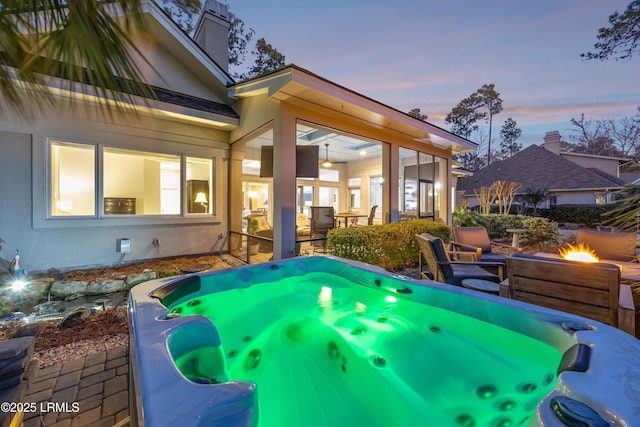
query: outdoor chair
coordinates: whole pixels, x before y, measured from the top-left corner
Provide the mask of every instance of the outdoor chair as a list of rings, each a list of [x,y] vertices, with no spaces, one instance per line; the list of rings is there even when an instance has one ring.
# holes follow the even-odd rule
[[[373,225],[373,221],[375,216],[376,209],[378,208],[378,205],[375,205],[371,207],[370,213],[367,219],[367,226]],[[359,227],[366,226],[363,224],[358,224],[357,222],[353,225],[357,226],[361,226]]]
[[[375,205],[371,207],[370,214],[368,218],[367,225],[373,225],[373,221],[375,214],[376,210],[378,207],[378,205]]]
[[[296,230],[297,238],[307,238],[310,236],[311,230],[309,219],[307,215],[303,213],[296,213]]]
[[[321,251],[326,250],[326,238],[329,230],[335,228],[334,209],[332,206],[313,206],[309,208],[311,213],[310,224],[310,237],[313,239],[318,238],[323,240],[316,240],[311,243],[314,250],[319,250]]]
[[[531,255],[515,254],[507,258],[508,279],[501,283],[500,295],[509,298],[585,317],[617,327],[635,336],[635,311],[631,288],[626,285],[620,285],[620,270],[617,265],[602,263],[587,263],[557,259],[538,257]]]
[[[506,248],[511,251],[521,252],[522,248],[514,248],[513,246],[491,241],[485,227],[454,227],[452,231],[453,233],[453,239],[450,243],[456,251],[469,252],[475,252],[477,261],[498,262],[505,262],[507,255],[496,253],[492,251],[492,245]]]
[[[428,278],[440,282],[462,287],[462,281],[466,279],[477,279],[484,280],[496,283],[500,283],[503,279],[504,263],[468,261],[452,261],[449,255],[452,251],[447,251],[443,241],[427,233],[415,235],[415,237],[420,249],[419,268],[420,277],[424,279]],[[490,268],[497,270],[498,275],[486,270]]]
[[[273,252],[273,242],[272,244],[273,234],[273,230],[272,225],[268,222],[267,217],[263,214],[251,214],[246,217],[249,223],[253,222],[254,224],[252,228],[252,234],[270,239],[272,241],[263,240],[262,239],[259,241],[260,245],[260,252]]]
[[[618,232],[600,231],[589,229],[578,229],[576,232],[576,245],[585,244],[596,253],[600,259],[617,261],[638,262],[638,256],[636,253],[636,235],[632,232]]]

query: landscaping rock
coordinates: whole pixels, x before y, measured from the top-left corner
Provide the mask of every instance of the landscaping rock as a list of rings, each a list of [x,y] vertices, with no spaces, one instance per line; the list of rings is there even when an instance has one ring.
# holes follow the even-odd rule
[[[23,297],[30,300],[38,300],[46,296],[48,292],[50,285],[49,281],[45,280],[35,280],[28,283],[28,284],[21,293],[21,296],[25,296]]]
[[[98,282],[90,283],[86,288],[85,295],[99,295],[108,294],[128,289],[128,288],[124,280],[120,280],[116,279],[112,280],[107,279]]]
[[[49,317],[56,314],[60,317],[67,309],[68,305],[63,301],[48,301],[34,306],[29,316],[30,318]]]
[[[63,317],[65,318],[60,321],[59,326],[61,328],[70,328],[79,324],[87,317],[91,315],[91,310],[84,307],[77,307]]]
[[[15,333],[14,338],[17,338],[31,336],[37,336],[43,328],[43,325],[40,323],[30,323],[21,326]]]
[[[85,294],[88,283],[85,281],[55,281],[51,286],[50,290],[50,294],[55,297],[59,297],[63,298],[71,295],[78,294]]]
[[[24,319],[26,316],[26,314],[22,312],[16,311],[12,312],[11,312],[7,315],[1,318],[0,320],[3,324],[5,322],[9,322],[18,321]]]
[[[148,272],[144,272],[140,274],[136,274],[128,275],[126,281],[128,287],[132,287],[140,283],[158,278],[155,272],[150,271]]]

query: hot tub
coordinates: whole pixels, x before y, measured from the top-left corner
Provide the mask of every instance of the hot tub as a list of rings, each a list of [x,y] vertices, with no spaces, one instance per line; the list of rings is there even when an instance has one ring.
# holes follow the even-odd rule
[[[626,333],[591,320],[435,282],[410,280],[368,265],[329,256],[311,256],[151,281],[138,285],[130,292],[130,410],[132,425],[163,426],[249,426],[272,427],[398,426],[479,427],[591,425],[640,426],[640,341]],[[592,424],[577,424],[575,420],[587,420]]]

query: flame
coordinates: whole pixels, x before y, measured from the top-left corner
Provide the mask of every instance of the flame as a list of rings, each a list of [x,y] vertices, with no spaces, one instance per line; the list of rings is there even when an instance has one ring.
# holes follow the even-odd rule
[[[580,243],[576,245],[568,244],[568,248],[560,248],[559,253],[561,257],[567,260],[579,261],[584,262],[598,262],[599,260],[594,250],[593,250],[587,245],[583,243]]]

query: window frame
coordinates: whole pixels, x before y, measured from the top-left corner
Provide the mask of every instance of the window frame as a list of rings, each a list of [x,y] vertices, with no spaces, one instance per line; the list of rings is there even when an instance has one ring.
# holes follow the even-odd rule
[[[194,152],[173,152],[166,150],[149,150],[145,148],[119,146],[94,142],[80,141],[63,138],[48,137],[45,139],[44,192],[45,202],[44,206],[45,210],[44,221],[34,216],[34,228],[68,226],[70,220],[74,220],[74,226],[121,225],[141,223],[148,224],[182,223],[187,222],[197,223],[214,221],[221,222],[217,216],[218,198],[225,192],[218,188],[218,163],[222,156],[213,155],[209,156]],[[180,166],[180,214],[138,214],[132,215],[104,213],[104,150],[111,148],[126,152],[145,153],[178,157]],[[94,151],[94,215],[55,215],[53,207],[52,174],[52,148],[55,143],[92,147]],[[187,213],[187,190],[186,171],[188,159],[200,159],[210,161],[211,165],[210,175],[211,179],[210,189],[209,212],[201,213]]]
[[[398,207],[402,214],[412,218],[414,210],[407,210],[407,193],[406,188],[408,184],[415,185],[414,195],[416,205],[415,214],[416,218],[435,220],[437,212],[442,212],[441,206],[446,206],[449,201],[450,196],[444,189],[448,181],[448,177],[442,173],[448,170],[448,165],[449,159],[441,156],[413,148],[399,146],[399,163],[398,161],[399,175],[403,178],[398,180]],[[416,166],[415,177],[407,177],[406,170],[400,171],[400,168],[408,166]],[[414,158],[416,164],[403,165],[403,158]],[[433,165],[433,169],[430,173],[426,173],[427,168],[422,168],[421,165]],[[445,167],[439,168],[440,172],[437,175],[435,166],[441,164],[441,161]],[[403,149],[405,156],[401,157]],[[429,195],[429,187],[431,190],[431,195]],[[426,207],[426,211],[423,211],[423,207]],[[412,154],[408,157],[406,154]]]
[[[99,184],[97,179],[98,175],[100,151],[99,145],[95,143],[85,143],[76,141],[48,138],[46,146],[47,153],[45,169],[46,173],[46,219],[89,219],[98,217],[99,208],[97,204]],[[93,148],[93,175],[94,198],[93,202],[94,208],[94,213],[90,215],[54,215],[53,188],[53,145],[57,143],[63,145],[73,145],[91,147]]]

